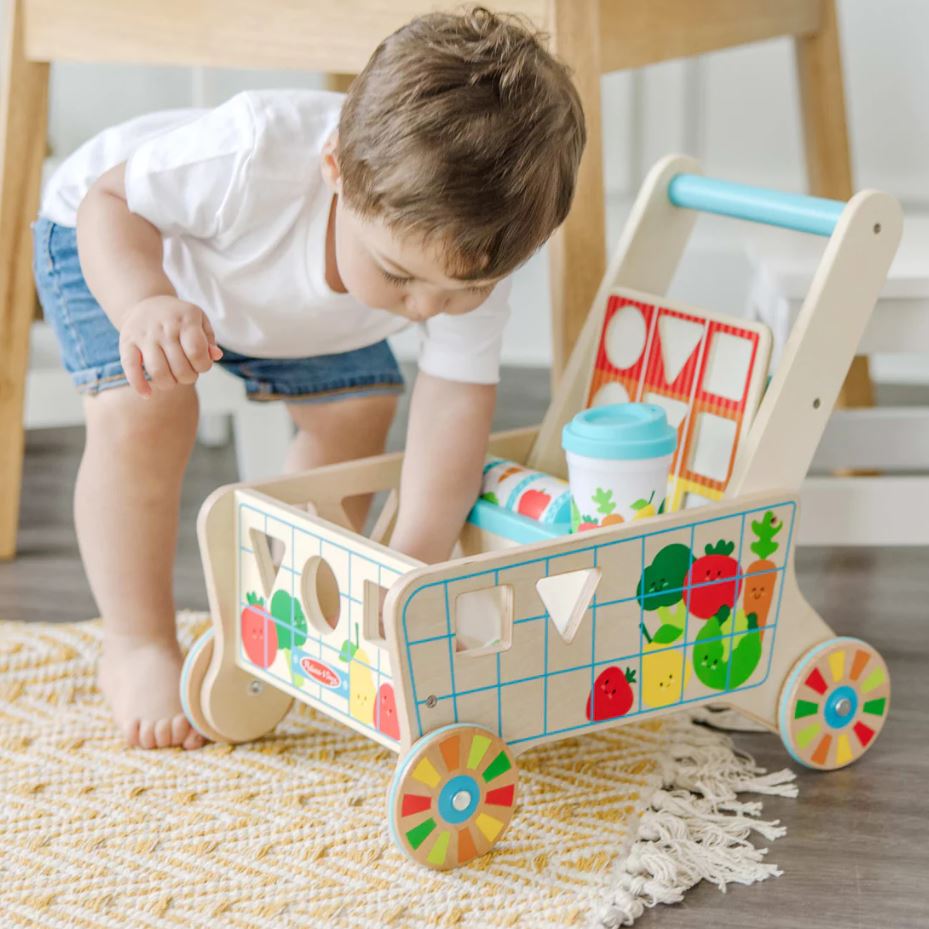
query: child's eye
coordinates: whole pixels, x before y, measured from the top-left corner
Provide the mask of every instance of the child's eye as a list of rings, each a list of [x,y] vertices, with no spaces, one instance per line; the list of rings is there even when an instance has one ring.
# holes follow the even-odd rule
[[[408,277],[402,277],[394,275],[384,269],[381,269],[383,277],[390,283],[395,286],[401,286],[409,283],[413,279]]]

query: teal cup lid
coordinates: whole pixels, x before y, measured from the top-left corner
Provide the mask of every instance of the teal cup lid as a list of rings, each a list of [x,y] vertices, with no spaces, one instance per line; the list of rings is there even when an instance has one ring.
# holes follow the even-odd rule
[[[580,412],[563,428],[562,445],[565,451],[591,458],[618,460],[638,460],[661,457],[673,454],[677,443],[677,432],[668,422],[664,409],[657,405],[644,403],[619,403],[593,407]]]

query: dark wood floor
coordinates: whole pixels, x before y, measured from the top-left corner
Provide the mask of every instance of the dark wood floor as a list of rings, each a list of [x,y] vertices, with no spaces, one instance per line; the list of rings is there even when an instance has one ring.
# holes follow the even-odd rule
[[[674,929],[769,927],[776,929],[826,929],[879,926],[894,929],[929,928],[929,562],[927,549],[802,549],[798,556],[799,581],[808,598],[838,633],[865,637],[884,654],[893,675],[893,711],[878,745],[859,765],[825,775],[799,769],[800,798],[793,800],[766,798],[765,817],[780,818],[788,827],[788,835],[773,846],[770,856],[784,871],[783,877],[752,888],[733,887],[724,897],[711,887],[697,887],[680,906],[659,908],[642,919],[640,926]],[[28,435],[18,560],[0,565],[0,618],[23,620],[72,621],[96,615],[80,564],[71,518],[71,495],[82,443],[81,429],[39,431]],[[232,448],[196,448],[184,488],[183,515],[176,580],[177,601],[181,607],[206,608],[194,527],[195,514],[202,499],[217,485],[236,480]],[[547,375],[542,371],[508,370],[502,383],[496,429],[538,422],[548,401]],[[788,759],[776,736],[742,734],[735,741],[770,769],[784,767]],[[391,449],[402,446],[405,407],[390,437]]]

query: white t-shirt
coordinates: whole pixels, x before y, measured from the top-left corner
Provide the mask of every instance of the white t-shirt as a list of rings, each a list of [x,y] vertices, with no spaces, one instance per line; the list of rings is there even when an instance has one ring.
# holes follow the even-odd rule
[[[164,269],[180,297],[203,308],[214,327],[220,345],[252,357],[302,357],[343,352],[371,345],[411,325],[401,316],[365,306],[350,295],[335,293],[325,281],[325,245],[331,195],[320,174],[321,147],[337,124],[344,95],[320,91],[243,92],[213,110],[175,110],[141,117],[107,130],[83,145],[58,168],[47,185],[40,214],[62,225],[74,227],[79,204],[94,181],[112,166],[126,160],[126,192],[129,209],[154,224],[164,235]],[[420,369],[437,376],[474,383],[497,383],[502,332],[509,313],[510,281],[501,282],[482,305],[466,315],[438,315],[421,325]]]

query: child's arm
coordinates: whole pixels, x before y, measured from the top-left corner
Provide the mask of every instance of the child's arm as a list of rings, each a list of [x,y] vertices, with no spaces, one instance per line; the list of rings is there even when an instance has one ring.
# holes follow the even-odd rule
[[[120,333],[120,355],[123,368],[131,386],[142,396],[150,396],[151,388],[145,378],[146,370],[156,388],[167,389],[178,384],[191,384],[221,356],[211,325],[202,309],[179,299],[163,268],[163,245],[160,231],[145,219],[129,210],[125,189],[125,163],[104,173],[89,190],[78,211],[77,234],[82,271],[93,294]]]
[[[467,515],[478,496],[496,397],[496,385],[472,384],[445,380],[420,372],[413,391],[406,450],[401,479],[399,514],[391,542],[393,548],[429,563],[447,560],[460,533]]]

